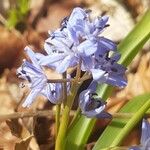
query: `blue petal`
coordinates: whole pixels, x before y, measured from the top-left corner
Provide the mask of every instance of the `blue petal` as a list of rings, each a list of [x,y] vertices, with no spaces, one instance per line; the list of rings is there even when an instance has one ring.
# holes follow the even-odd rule
[[[34,52],[27,46],[28,47],[24,47],[26,48],[24,49],[26,53],[27,53],[31,60],[34,66],[36,66],[36,68],[41,69],[41,67],[39,66]]]
[[[44,50],[48,53],[46,54],[51,55],[52,54],[54,49],[53,46],[46,42],[44,44]]]
[[[88,103],[89,99],[89,95],[91,91],[92,90],[89,89],[82,91],[79,96],[79,106],[84,113],[86,110],[86,104]]]
[[[81,8],[79,7],[75,7],[77,8],[74,8],[69,18],[68,23],[69,24],[73,26],[74,25],[76,25],[77,20],[80,20],[78,19],[83,20],[87,17],[87,16],[86,12]]]
[[[41,58],[40,59],[38,63],[41,65],[45,66],[46,65],[52,65],[53,67],[53,63],[57,62],[64,59],[66,56],[66,54],[55,54],[55,53],[50,55],[44,56]]]
[[[121,57],[121,54],[117,52],[115,54],[114,52],[111,58],[112,61],[113,59],[116,63]]]
[[[96,91],[97,86],[97,82],[93,80],[90,84],[88,88],[88,89],[92,91]]]
[[[67,38],[58,38],[60,39],[54,38],[55,39],[48,38],[45,42],[50,44],[56,47],[55,48],[54,50],[57,50],[59,52],[60,50],[61,53],[64,52],[62,53],[66,52],[70,52],[70,48],[72,44],[72,41]]]
[[[106,74],[105,76],[106,72],[105,71],[98,69],[92,69],[90,70],[92,74],[93,80],[97,81],[98,83],[102,83],[106,82]]]
[[[31,90],[31,91],[22,105],[22,107],[29,107],[35,99],[41,90],[42,89],[34,89],[36,90]]]
[[[47,98],[51,103],[56,104],[60,104],[61,103],[63,98],[63,95],[62,90],[63,92],[62,88],[62,84],[60,83],[47,83],[46,87],[42,90],[41,94],[45,96],[46,98],[47,96]]]
[[[108,39],[103,37],[99,37],[98,40],[98,49],[95,55],[97,56],[102,55],[109,51],[115,51],[117,47],[115,43],[112,41]]]
[[[83,114],[90,118],[95,117],[98,115],[99,115],[104,111],[105,107],[105,105],[101,106],[100,107],[93,110],[87,111],[82,112],[82,114]]]
[[[106,83],[114,86],[118,86],[122,88],[126,86],[127,84],[126,78],[125,80],[123,77],[115,75],[109,75],[106,81]]]
[[[61,60],[63,61],[58,65],[60,66],[57,66],[56,70],[58,73],[62,73],[66,71],[68,67],[70,67],[71,62],[74,58],[74,56],[68,55],[68,56],[63,59],[65,60]]]
[[[79,41],[77,33],[78,30],[76,29],[74,30],[73,28],[69,27],[68,28],[68,37],[73,41],[75,41],[73,42],[79,44]]]
[[[87,56],[89,56],[95,53],[97,49],[97,45],[96,41],[92,40],[86,40],[80,44],[77,49],[78,49],[79,53],[84,54]]]
[[[92,56],[83,56],[81,55],[82,62],[81,66],[81,70],[84,71],[88,71],[92,68],[94,68],[94,62]]]
[[[102,37],[99,38],[100,45],[102,45],[108,48],[108,50],[114,50],[112,51],[116,50],[117,46],[114,42],[106,38]]]
[[[143,119],[142,124],[142,132],[141,139],[141,143],[144,147],[146,141],[150,138],[150,126],[149,122],[145,119]]]
[[[120,64],[114,63],[114,64],[110,66],[111,71],[114,76],[114,74],[117,75],[125,75],[126,67],[124,67],[124,66]],[[113,71],[113,69],[115,70],[117,71]]]
[[[108,21],[109,17],[107,16],[102,16],[101,18],[99,17],[95,19],[94,24],[97,28],[99,28],[103,29]]]
[[[32,87],[31,91],[22,105],[24,107],[29,107],[35,99],[40,93],[44,87],[46,83],[46,80],[44,80],[41,78],[40,80],[34,81],[34,86],[32,83]]]

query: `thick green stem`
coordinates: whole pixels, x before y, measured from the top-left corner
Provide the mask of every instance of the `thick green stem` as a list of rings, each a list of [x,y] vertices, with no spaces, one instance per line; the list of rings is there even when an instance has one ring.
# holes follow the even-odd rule
[[[72,89],[72,91],[70,95],[68,97],[67,102],[64,109],[62,116],[61,122],[58,134],[56,141],[55,150],[64,150],[65,148],[65,138],[68,126],[69,120],[69,115],[73,102],[77,92],[78,87],[74,85]]]
[[[118,136],[117,136],[113,142],[110,146],[111,147],[119,146],[124,138],[125,138],[132,129],[142,118],[146,112],[150,107],[150,98],[135,114],[129,121],[121,131]]]
[[[60,113],[61,107],[61,105],[59,103],[57,106],[56,104],[56,108],[55,121],[55,133],[56,139],[58,134],[60,123],[60,115],[61,111]]]
[[[79,63],[77,66],[77,71],[75,81],[76,82],[72,83],[71,90],[71,94],[67,97],[64,109],[62,116],[61,122],[58,134],[55,145],[55,150],[64,150],[65,148],[65,140],[66,134],[68,127],[69,122],[70,112],[72,106],[76,95],[79,87],[81,85],[77,82],[79,82],[81,73],[81,59]],[[65,91],[66,93],[68,92],[66,91]]]

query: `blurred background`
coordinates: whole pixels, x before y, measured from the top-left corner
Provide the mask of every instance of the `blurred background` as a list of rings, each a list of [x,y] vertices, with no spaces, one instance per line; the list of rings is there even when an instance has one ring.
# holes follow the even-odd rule
[[[4,115],[16,112],[29,112],[35,110],[40,110],[53,109],[54,106],[49,103],[50,102],[45,101],[43,97],[38,97],[38,100],[28,109],[23,109],[20,105],[24,99],[25,90],[19,87],[20,82],[16,76],[16,70],[21,64],[24,57],[23,49],[26,45],[30,45],[33,47],[34,51],[44,53],[43,46],[44,41],[48,36],[48,30],[52,31],[58,28],[61,21],[65,16],[68,16],[73,8],[78,6],[92,10],[92,17],[105,14],[109,16],[109,22],[110,26],[104,31],[103,35],[118,43],[126,36],[140,19],[147,9],[150,9],[150,0],[76,0],[4,0],[0,0],[0,149],[4,149],[27,150],[25,149],[37,150],[41,149],[46,150],[53,149],[54,143],[54,117],[33,117],[22,119],[1,119],[1,115]],[[126,88],[121,90],[119,89],[115,89],[110,99],[108,107],[109,112],[116,112],[130,99],[135,96],[146,92],[150,92],[150,41],[148,41],[144,47],[130,65],[126,74],[128,80],[128,84]],[[108,121],[104,121],[98,120],[92,135],[85,149],[90,149],[105,127]],[[128,139],[124,141],[124,145],[129,145],[138,144],[140,132],[137,127],[131,134]]]

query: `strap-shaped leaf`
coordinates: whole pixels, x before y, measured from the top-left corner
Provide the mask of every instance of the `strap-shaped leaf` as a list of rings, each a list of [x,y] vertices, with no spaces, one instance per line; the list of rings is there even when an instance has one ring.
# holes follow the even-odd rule
[[[133,59],[143,46],[150,37],[150,10],[148,10],[141,20],[127,36],[123,41],[119,44],[118,49],[122,55],[120,62],[126,66],[129,64],[130,64]],[[95,123],[95,119],[87,119],[86,117],[82,116],[80,116],[79,119],[74,122],[72,128],[68,134],[66,141],[66,149],[78,150],[83,148],[87,141],[91,133]],[[108,86],[104,85],[97,88],[99,89],[97,90],[99,95],[106,99],[109,95],[111,92],[111,88]]]
[[[138,96],[129,101],[125,106],[121,108],[119,112],[122,113],[135,113],[135,115],[129,119],[125,118],[123,119],[117,118],[113,119],[110,125],[108,126],[107,127],[101,136],[96,143],[93,149],[94,150],[99,150],[104,148],[113,147],[114,147],[120,144],[124,137],[125,136],[129,133],[132,129],[142,118],[145,112],[146,111],[147,111],[150,106],[150,94],[143,94],[145,95]]]

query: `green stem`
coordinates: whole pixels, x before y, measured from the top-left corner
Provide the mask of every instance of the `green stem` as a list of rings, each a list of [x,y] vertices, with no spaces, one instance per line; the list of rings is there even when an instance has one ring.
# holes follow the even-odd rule
[[[55,125],[56,123],[55,130],[55,136],[57,137],[59,129],[60,123],[60,115],[61,105],[59,103],[57,106],[56,104],[56,108],[55,121]]]
[[[117,136],[113,142],[110,146],[111,147],[119,146],[124,138],[125,138],[132,129],[142,118],[146,112],[150,107],[150,98],[135,114],[129,121],[121,131],[118,136]]]
[[[81,111],[81,110],[78,106],[78,109],[76,111],[75,115],[74,115],[72,120],[71,121],[70,126],[69,124],[69,129],[67,130],[71,129],[74,124],[79,118]],[[68,132],[69,132],[69,131],[68,130]]]
[[[71,93],[68,97],[65,107],[63,112],[60,126],[58,134],[56,141],[55,150],[64,150],[65,148],[65,138],[68,126],[69,120],[69,115],[73,102],[77,92],[78,87],[75,85],[74,84],[71,92]]]
[[[76,82],[72,83],[70,95],[67,97],[64,109],[62,116],[61,122],[58,134],[55,145],[55,150],[64,150],[65,148],[65,140],[66,134],[68,127],[69,122],[70,112],[72,106],[76,95],[79,87],[81,85],[77,82],[79,82],[81,73],[81,59],[79,63],[77,66],[77,70],[76,74],[75,81]]]
[[[68,95],[64,109],[62,116],[61,122],[58,134],[55,145],[55,150],[65,150],[66,134],[68,127],[69,122],[70,112],[72,106],[76,95],[79,88],[82,83],[82,80],[80,83],[81,69],[81,60],[80,60],[78,65],[77,66],[77,70],[75,80],[76,81],[72,83],[70,95]]]

